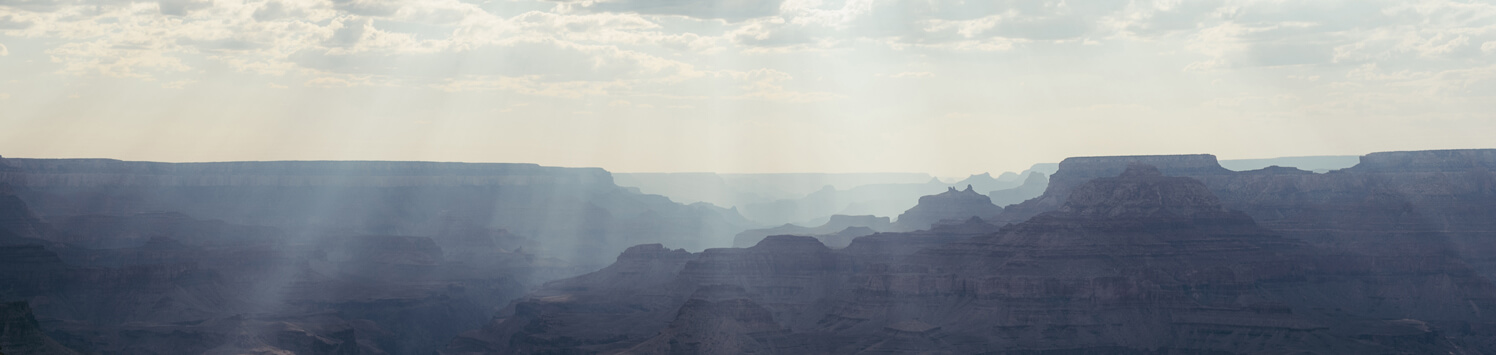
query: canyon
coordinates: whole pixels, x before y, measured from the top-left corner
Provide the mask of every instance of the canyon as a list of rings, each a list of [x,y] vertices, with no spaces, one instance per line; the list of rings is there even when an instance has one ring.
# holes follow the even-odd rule
[[[1485,254],[1467,251],[1465,245],[1491,244],[1492,196],[1492,150],[1373,153],[1354,167],[1320,174],[1291,168],[1270,167],[1241,173],[1223,169],[1210,155],[1071,158],[1061,163],[1042,196],[1007,208],[995,216],[940,223],[916,232],[883,232],[857,238],[844,248],[831,248],[814,236],[772,235],[747,248],[710,249],[697,253],[644,244],[620,255],[614,264],[595,273],[549,283],[507,306],[486,326],[463,334],[448,346],[444,354],[574,353],[1320,353],[1493,353],[1492,318],[1483,314],[1496,299]]]
[[[176,163],[0,158],[0,326],[0,350],[8,354],[262,354],[951,353],[1496,353],[1496,320],[1483,312],[1496,305],[1496,149],[1371,153],[1349,168],[1310,170],[1273,166],[1234,172],[1209,155],[1073,157],[1051,169],[1004,177],[970,176],[967,189],[943,184],[885,184],[931,190],[897,216],[835,215],[807,224],[766,228],[731,209],[704,203],[683,204],[615,184],[607,170],[530,165],[403,162],[288,162]]]

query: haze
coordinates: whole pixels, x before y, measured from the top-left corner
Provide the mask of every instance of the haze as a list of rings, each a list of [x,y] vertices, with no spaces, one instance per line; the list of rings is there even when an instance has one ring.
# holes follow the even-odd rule
[[[160,161],[293,160],[413,160],[533,163],[556,166],[598,166],[614,171],[819,172],[904,171],[956,176],[987,171],[1015,171],[1070,156],[1212,152],[1224,159],[1360,154],[1374,151],[1485,147],[1496,124],[1496,5],[1478,1],[885,1],[726,1],[624,0],[612,1],[476,1],[0,0],[0,151],[11,157],[92,157]]]

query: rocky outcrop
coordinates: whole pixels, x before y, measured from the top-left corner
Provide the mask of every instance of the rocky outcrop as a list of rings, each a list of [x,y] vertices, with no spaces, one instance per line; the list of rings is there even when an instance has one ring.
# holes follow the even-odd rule
[[[895,222],[894,229],[902,231],[909,231],[925,229],[943,220],[954,220],[959,221],[968,219],[972,217],[989,218],[996,216],[1002,212],[1002,208],[994,205],[989,197],[976,192],[970,185],[964,190],[957,191],[953,186],[943,193],[921,197],[919,204],[900,215]]]
[[[1378,263],[1416,265],[1424,263],[1423,258],[1454,255],[1488,278],[1496,278],[1496,247],[1492,247],[1496,222],[1496,175],[1489,170],[1495,150],[1454,150],[1444,151],[1391,152],[1367,154],[1356,167],[1319,174],[1287,167],[1271,167],[1250,171],[1222,173],[1201,163],[1211,160],[1193,156],[1176,156],[1088,158],[1087,164],[1071,164],[1076,161],[1068,158],[1043,197],[1009,207],[998,219],[999,224],[1022,221],[1043,212],[1058,208],[1056,203],[1079,183],[1098,177],[1097,166],[1119,167],[1135,161],[1149,160],[1179,165],[1159,165],[1164,175],[1189,177],[1202,181],[1230,209],[1243,211],[1268,228],[1320,247],[1377,257]]]
[[[1055,210],[1062,206],[1072,189],[1095,178],[1115,176],[1125,171],[1130,164],[1145,164],[1157,167],[1162,173],[1172,176],[1210,176],[1231,174],[1230,170],[1220,167],[1215,156],[1206,154],[1192,155],[1136,156],[1094,157],[1074,157],[1063,160],[1059,165],[1059,170],[1050,177],[1046,188],[1042,196],[1016,205],[1006,207],[1005,213],[997,220],[1005,223],[1020,222],[1041,213]]]
[[[711,249],[695,255],[672,275],[616,287],[602,284],[602,274],[557,282],[511,305],[488,327],[468,334],[448,347],[448,353],[622,352],[633,353],[713,352],[794,353],[929,352],[952,353],[1428,353],[1490,351],[1490,335],[1465,329],[1493,321],[1478,310],[1496,306],[1496,286],[1447,259],[1425,258],[1425,264],[1379,265],[1382,259],[1315,246],[1259,226],[1248,214],[1232,210],[1199,179],[1169,176],[1161,169],[1133,163],[1123,172],[1070,187],[1061,207],[1000,229],[977,218],[913,233],[882,233],[859,238],[846,248],[834,251],[807,237],[772,236],[746,249]]]
[[[1023,181],[1019,174],[1011,172],[1006,172],[994,178],[990,173],[985,173],[972,175],[953,184],[956,186],[971,186],[977,191],[991,191],[1012,188],[1019,186]],[[1025,175],[1032,174],[1032,172],[1025,172]]]
[[[42,332],[30,308],[26,302],[2,302],[0,306],[0,353],[12,355],[65,355],[78,353],[60,344]]]
[[[815,227],[806,227],[790,224],[772,228],[748,230],[740,233],[734,238],[734,247],[748,247],[756,244],[767,236],[774,235],[788,235],[811,236],[834,234],[855,227],[861,227],[875,232],[880,231],[891,231],[892,225],[889,218],[869,215],[858,216],[832,215],[825,224]],[[842,243],[839,247],[846,244]]]

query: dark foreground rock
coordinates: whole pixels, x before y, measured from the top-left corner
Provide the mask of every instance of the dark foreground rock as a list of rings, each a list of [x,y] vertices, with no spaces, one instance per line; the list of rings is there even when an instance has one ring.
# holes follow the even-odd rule
[[[12,355],[66,355],[78,353],[60,344],[42,332],[27,302],[0,303],[0,353]]]
[[[1054,210],[1000,229],[977,219],[914,233],[882,233],[859,238],[846,248],[833,251],[810,237],[770,236],[749,249],[711,249],[695,255],[654,246],[637,248],[604,271],[553,283],[507,307],[486,326],[455,339],[444,353],[1006,353],[1459,353],[1495,351],[1489,326],[1493,319],[1480,311],[1496,305],[1496,287],[1454,258],[1426,257],[1423,264],[1388,267],[1375,257],[1319,247],[1259,226],[1248,214],[1228,209],[1208,186],[1193,178],[1171,177],[1151,166],[1133,165],[1112,176],[1067,187],[1065,201]]]
[[[600,169],[562,169],[523,164],[464,164],[392,162],[284,162],[176,164],[90,160],[4,159],[0,172],[0,302],[26,301],[31,327],[61,346],[92,354],[429,354],[446,346],[457,334],[483,325],[498,308],[543,282],[595,270],[620,250],[643,241],[686,242],[697,246],[726,245],[744,221],[733,212],[707,205],[682,206],[659,196],[642,195],[613,185],[609,173]],[[27,335],[0,350],[7,354],[53,344]]]

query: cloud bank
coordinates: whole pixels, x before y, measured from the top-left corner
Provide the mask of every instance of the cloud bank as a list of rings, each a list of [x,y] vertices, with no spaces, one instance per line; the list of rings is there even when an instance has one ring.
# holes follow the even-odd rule
[[[0,91],[61,98],[100,87],[139,86],[145,102],[168,103],[183,90],[265,97],[286,90],[331,100],[373,89],[403,98],[456,95],[489,104],[454,107],[439,115],[474,116],[506,111],[505,120],[636,115],[650,128],[703,119],[757,138],[798,139],[773,133],[775,127],[804,128],[853,145],[890,140],[870,138],[880,130],[940,134],[923,126],[975,125],[991,132],[979,139],[1012,141],[1013,147],[1049,145],[1001,135],[1003,130],[1073,130],[1103,138],[1111,119],[1137,120],[1137,127],[1189,127],[1215,130],[1278,124],[1285,139],[1321,141],[1298,146],[1313,151],[1376,149],[1373,141],[1417,126],[1430,131],[1491,129],[1496,90],[1496,4],[1466,1],[1331,1],[1297,2],[1242,0],[1173,1],[1029,0],[566,0],[0,0]],[[9,100],[37,102],[6,118],[24,126],[62,111],[57,100]],[[980,147],[982,142],[904,136],[891,138],[894,145],[956,144],[959,150]],[[1092,139],[1090,144],[1119,144],[1135,152],[1182,150],[1200,142],[1164,146]],[[750,170],[783,168],[770,152],[728,165]],[[613,162],[593,159],[589,165],[663,167],[665,163]],[[1203,148],[1246,151],[1248,142],[1213,142]],[[713,154],[739,154],[748,138],[723,145]],[[854,170],[870,168],[856,158],[828,153]],[[718,169],[706,157],[682,158],[702,169]],[[1043,157],[1070,153],[1057,144]],[[928,168],[910,157],[906,170]],[[627,113],[608,103],[629,102]],[[128,103],[112,102],[110,108],[130,108]],[[866,129],[839,129],[853,122]],[[803,162],[796,170],[825,162]],[[268,97],[266,105],[288,104]]]

